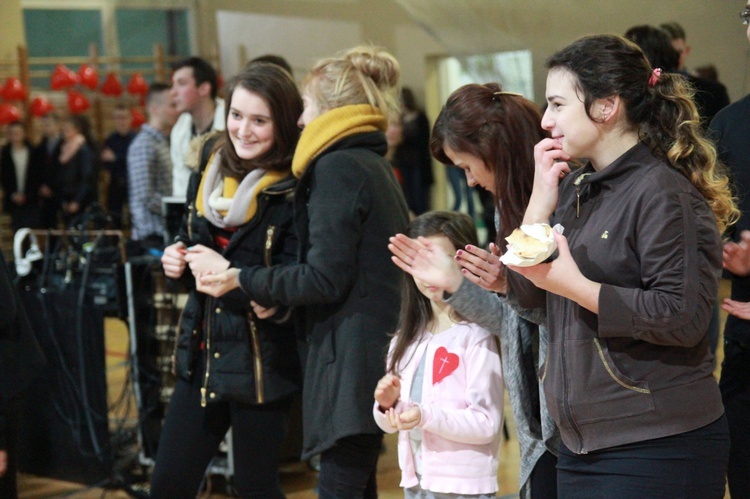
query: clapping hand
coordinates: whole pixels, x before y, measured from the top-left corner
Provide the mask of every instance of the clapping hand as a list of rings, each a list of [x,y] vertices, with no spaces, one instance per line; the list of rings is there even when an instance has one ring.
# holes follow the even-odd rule
[[[467,245],[464,250],[458,250],[454,259],[461,265],[463,275],[472,282],[487,290],[503,294],[507,294],[507,282],[505,269],[504,265],[500,262],[500,250],[494,243],[490,243],[489,247],[490,251],[471,245]]]
[[[453,293],[458,290],[463,279],[462,272],[454,261],[452,256],[446,254],[441,248],[428,238],[420,237],[416,239],[412,239],[402,234],[398,234],[389,239],[390,243],[388,247],[392,254],[391,260],[400,268],[415,278],[427,284]]]

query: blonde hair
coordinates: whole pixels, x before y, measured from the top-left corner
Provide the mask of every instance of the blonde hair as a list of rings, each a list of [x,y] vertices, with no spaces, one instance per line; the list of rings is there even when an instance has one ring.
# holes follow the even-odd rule
[[[369,104],[378,109],[387,117],[400,112],[399,93],[400,65],[394,56],[380,47],[368,46],[357,46],[332,57],[319,60],[303,80],[305,89],[321,111],[328,110],[348,105]]]

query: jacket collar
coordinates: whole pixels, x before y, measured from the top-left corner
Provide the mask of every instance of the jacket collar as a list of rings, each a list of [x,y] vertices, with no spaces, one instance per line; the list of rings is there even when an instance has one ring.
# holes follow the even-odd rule
[[[570,181],[575,183],[578,178],[583,176],[578,183],[582,185],[594,183],[612,183],[637,169],[642,168],[644,164],[653,162],[655,158],[653,153],[649,147],[641,141],[624,153],[612,163],[602,170],[596,171],[589,162],[574,175],[572,175]]]

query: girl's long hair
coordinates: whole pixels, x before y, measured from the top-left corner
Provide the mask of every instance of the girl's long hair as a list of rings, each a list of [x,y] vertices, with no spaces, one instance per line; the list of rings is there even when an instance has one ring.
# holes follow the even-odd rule
[[[214,147],[214,150],[222,149],[221,162],[221,170],[224,175],[241,179],[249,172],[257,168],[277,171],[290,170],[292,158],[300,135],[297,121],[303,110],[302,99],[295,83],[289,73],[281,67],[270,63],[258,62],[251,64],[228,82],[226,89],[225,124],[231,111],[232,96],[237,88],[242,88],[259,96],[267,103],[270,111],[274,134],[272,147],[260,157],[248,160],[240,158],[232,145],[228,129],[224,131]]]
[[[450,166],[452,162],[445,153],[445,146],[456,152],[469,154],[482,160],[485,166],[493,174],[495,185],[495,206],[499,216],[499,228],[496,243],[504,252],[507,244],[505,238],[521,223],[531,194],[534,174],[534,146],[549,134],[541,128],[541,112],[537,105],[519,95],[503,92],[498,83],[488,83],[483,85],[471,84],[463,86],[452,93],[435,121],[430,142],[431,153],[439,161]]]
[[[400,316],[398,330],[396,334],[396,343],[393,349],[388,367],[388,372],[396,373],[400,362],[410,345],[419,340],[425,332],[436,323],[431,301],[421,293],[410,275],[404,274],[402,285],[402,295]],[[446,236],[456,250],[469,244],[478,245],[478,239],[475,226],[471,217],[463,213],[443,211],[433,211],[422,214],[410,222],[405,233],[410,238],[438,236]],[[457,312],[451,311],[457,321],[465,320]]]
[[[625,104],[627,120],[655,155],[665,159],[671,166],[686,176],[707,201],[715,215],[720,231],[737,220],[739,213],[730,190],[729,180],[722,165],[718,160],[714,144],[705,137],[693,98],[694,91],[688,82],[678,73],[663,73],[656,79],[653,69],[641,49],[631,41],[616,35],[598,35],[581,38],[552,56],[546,63],[549,70],[566,70],[573,76],[589,117],[591,108],[596,100],[617,95]]]

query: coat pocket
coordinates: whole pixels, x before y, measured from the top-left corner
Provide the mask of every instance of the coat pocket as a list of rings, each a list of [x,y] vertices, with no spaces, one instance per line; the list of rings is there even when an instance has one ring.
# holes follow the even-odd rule
[[[573,419],[582,424],[626,418],[653,411],[654,404],[651,392],[647,382],[630,379],[620,370],[611,357],[607,348],[606,341],[598,339],[566,340],[565,357],[566,373],[576,373],[569,381],[569,404]]]

